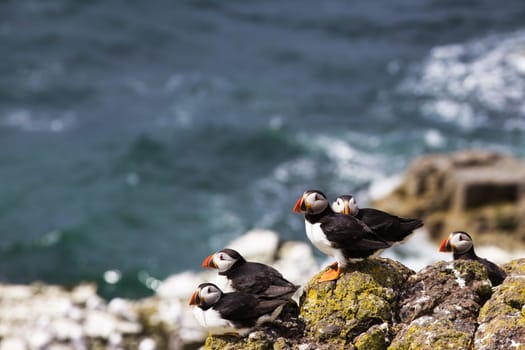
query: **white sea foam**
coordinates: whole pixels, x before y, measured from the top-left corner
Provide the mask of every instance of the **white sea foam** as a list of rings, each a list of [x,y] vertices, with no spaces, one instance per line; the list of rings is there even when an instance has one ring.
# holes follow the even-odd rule
[[[501,35],[494,35],[464,43],[441,46],[433,48],[424,62],[416,66],[413,75],[403,82],[400,89],[410,93],[429,98],[422,106],[422,113],[432,119],[437,118],[447,122],[453,122],[466,129],[476,128],[495,118],[503,118],[504,128],[514,128],[525,129],[523,121],[525,117],[525,30]]]
[[[37,117],[29,111],[24,109],[16,110],[0,118],[0,126],[15,128],[23,131],[36,132],[48,132],[59,133],[68,129],[73,126],[76,120],[76,116],[74,112],[69,111],[64,113],[60,116],[53,118]]]
[[[357,148],[344,139],[328,136],[321,135],[310,138],[309,142],[326,155],[333,162],[333,176],[335,180],[339,179],[347,183],[350,181],[355,182],[368,182],[385,176],[384,162],[385,154],[366,152]],[[364,140],[357,140],[356,143],[358,144]],[[354,137],[349,134],[348,138]]]

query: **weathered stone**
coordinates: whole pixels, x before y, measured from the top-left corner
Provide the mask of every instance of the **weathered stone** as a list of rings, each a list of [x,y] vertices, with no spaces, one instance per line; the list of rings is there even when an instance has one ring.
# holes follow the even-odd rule
[[[357,336],[354,341],[355,347],[358,350],[381,350],[386,349],[388,329],[388,323],[384,323],[381,325],[375,325],[371,327],[365,332]]]
[[[290,303],[276,321],[255,328],[247,337],[211,336],[206,339],[206,349],[330,350],[335,349],[355,350],[460,349],[525,349],[525,259],[514,260],[502,266],[509,276],[499,287],[491,288],[484,268],[480,263],[470,261],[438,262],[415,273],[396,261],[379,258],[350,264],[336,282],[318,282],[320,273],[313,276],[305,287],[299,306]],[[136,301],[115,299],[108,303],[99,297],[94,287],[81,285],[72,289],[39,283],[35,285],[19,286],[0,285],[0,349],[36,349],[41,348],[61,350],[80,349],[107,350],[148,349],[193,350],[202,346],[203,338],[190,336],[188,332],[194,319],[187,311],[187,300],[159,295]],[[303,251],[305,246],[293,245],[293,250]]]
[[[419,217],[424,219],[426,228],[434,239],[441,239],[445,235],[460,228],[468,228],[469,233],[474,236],[477,244],[495,244],[508,249],[525,248],[525,161],[509,156],[486,151],[462,151],[457,153],[428,155],[417,159],[411,164],[398,188],[386,197],[374,200],[373,206],[405,217]]]
[[[481,307],[491,294],[491,285],[488,279],[486,270],[481,263],[473,261],[455,261],[451,262],[438,262],[409,277],[403,288],[400,296],[398,317],[402,324],[401,328],[388,349],[392,350],[425,349],[469,349],[472,342],[477,325],[476,320]]]
[[[313,277],[307,286],[301,299],[300,316],[304,320],[306,328],[306,336],[313,342],[317,344],[330,344],[334,346],[348,346],[357,340],[360,345],[372,342],[372,334],[364,335],[372,326],[390,322],[394,315],[400,288],[408,277],[413,272],[401,264],[388,259],[367,259],[361,262],[349,264],[347,272],[344,272],[338,280],[333,282],[318,282],[319,274]]]
[[[511,262],[503,267],[507,272],[508,276],[501,285],[496,288],[492,297],[482,308],[478,318],[479,326],[476,332],[474,345],[474,349],[481,350],[525,349],[525,259],[519,259]]]

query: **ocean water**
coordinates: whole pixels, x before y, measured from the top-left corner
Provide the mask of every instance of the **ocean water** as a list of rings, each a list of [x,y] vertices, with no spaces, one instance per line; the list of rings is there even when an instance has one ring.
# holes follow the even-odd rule
[[[354,193],[363,205],[367,203],[369,185],[403,170],[416,155],[475,147],[525,156],[525,1],[509,0],[504,5],[491,1],[380,0],[370,1],[167,1],[0,0],[0,282],[22,283],[37,281],[68,284],[96,280],[103,295],[137,297],[150,294],[161,278],[188,269],[199,269],[203,257],[251,228],[273,228],[285,239],[304,239],[303,219],[290,211],[305,188],[320,188],[332,197],[342,193]]]

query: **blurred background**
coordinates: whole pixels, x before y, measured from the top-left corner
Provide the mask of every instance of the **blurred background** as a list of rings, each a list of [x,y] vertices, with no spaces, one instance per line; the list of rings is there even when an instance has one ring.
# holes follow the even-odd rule
[[[202,259],[228,241],[255,227],[274,229],[285,239],[304,240],[304,221],[290,211],[305,188],[321,188],[331,197],[350,192],[366,205],[369,185],[404,170],[416,155],[476,147],[525,156],[525,1],[511,0],[504,2],[464,0],[288,1],[144,1],[0,0],[0,280],[5,283],[28,283],[36,280],[65,284],[96,280],[101,295],[135,297],[147,296],[168,275],[188,269],[199,270]]]

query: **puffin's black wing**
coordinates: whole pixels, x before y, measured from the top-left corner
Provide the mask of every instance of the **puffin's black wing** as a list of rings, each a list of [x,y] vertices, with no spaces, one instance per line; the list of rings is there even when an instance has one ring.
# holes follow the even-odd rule
[[[222,297],[213,307],[214,310],[218,311],[223,318],[229,320],[242,327],[249,327],[254,326],[258,318],[263,315],[270,313],[278,307],[287,303],[287,301],[282,299],[266,300],[257,298],[257,296],[251,294],[240,292],[224,293]]]
[[[501,284],[506,277],[507,275],[504,271],[495,264],[492,262],[486,259],[482,258],[479,258],[480,262],[485,266],[489,280],[490,280],[492,285],[495,286]]]
[[[356,217],[369,227],[373,231],[384,240],[394,243],[400,242],[407,238],[414,230],[424,225],[420,219],[412,219],[399,217],[373,208],[361,208]]]
[[[352,216],[341,214],[334,214],[320,219],[321,227],[327,238],[333,245],[336,248],[342,249],[347,258],[365,258],[375,253],[376,251],[388,248],[392,245],[380,237],[376,234],[366,225],[361,221]]]
[[[286,296],[294,293],[298,287],[285,279],[280,272],[270,266],[264,264],[253,262],[247,262],[234,271],[229,277],[231,279],[233,288],[239,291],[256,294],[262,297],[274,298]]]

